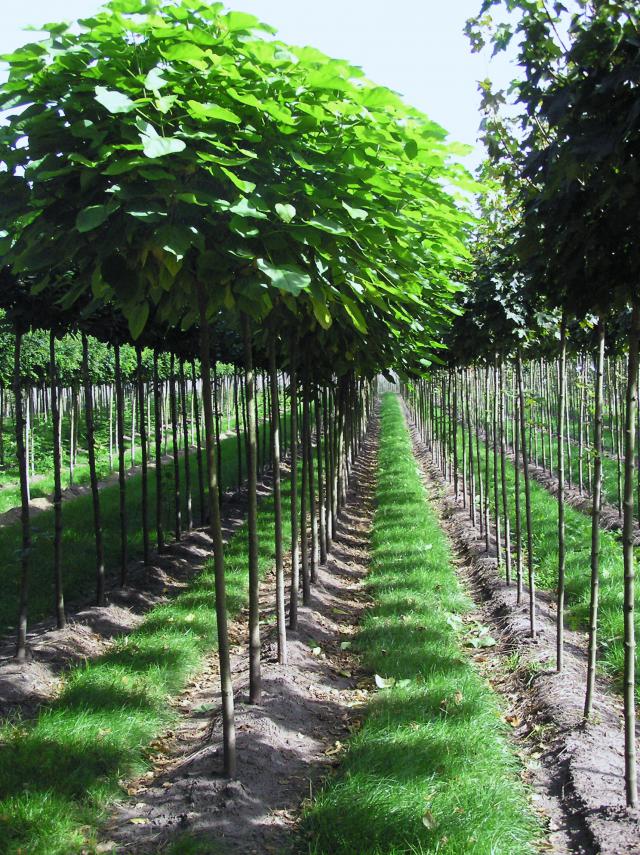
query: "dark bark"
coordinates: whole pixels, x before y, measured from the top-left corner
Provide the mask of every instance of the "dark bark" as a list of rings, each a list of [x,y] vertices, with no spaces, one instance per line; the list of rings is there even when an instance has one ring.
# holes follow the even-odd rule
[[[185,493],[186,500],[187,522],[187,531],[192,530],[193,526],[192,495],[191,490],[191,472],[190,449],[187,407],[187,401],[186,382],[184,368],[184,360],[180,359],[179,375],[182,418],[184,457]]]
[[[170,403],[172,434],[174,477],[174,534],[176,542],[181,539],[182,527],[182,506],[180,480],[180,467],[178,441],[178,422],[177,399],[175,384],[175,357],[171,353],[170,364]]]
[[[638,377],[640,329],[640,301],[637,296],[633,301],[629,346],[625,420],[624,469],[623,555],[624,559],[624,679],[625,757],[625,782],[627,806],[634,808],[638,805],[637,784],[635,726],[635,626],[634,619],[635,597],[634,522],[635,425],[637,414]]]
[[[62,569],[62,504],[60,414],[58,394],[58,376],[56,360],[55,335],[51,330],[50,335],[50,372],[51,406],[53,442],[54,484],[54,541],[53,545],[55,604],[55,610],[57,626],[61,630],[66,624],[66,618],[64,604]]]
[[[564,505],[565,483],[565,462],[564,443],[565,421],[566,375],[566,321],[563,315],[561,326],[558,396],[558,491],[557,495],[558,503],[558,565],[556,629],[556,670],[561,673],[563,666],[564,640],[565,565],[566,561],[565,536],[565,509]]]
[[[136,346],[139,413],[139,425],[141,452],[141,505],[143,548],[143,562],[146,567],[150,562],[150,551],[148,517],[148,448],[147,439],[146,406],[144,387],[142,356],[142,347]]]
[[[255,416],[255,376],[254,371],[250,321],[247,315],[243,313],[241,321],[244,351],[246,400],[248,419],[248,429],[246,441],[248,482],[248,519],[249,575],[249,655],[250,677],[249,699],[251,703],[260,704],[261,694],[259,603],[259,549],[257,525],[257,444]]]
[[[297,498],[297,467],[298,449],[297,404],[297,349],[295,340],[292,340],[291,349],[290,384],[291,422],[291,441],[290,445],[291,467],[291,504],[290,508],[291,520],[291,575],[289,625],[290,629],[295,631],[297,628],[299,576],[299,548]]]
[[[209,326],[206,315],[206,301],[204,290],[201,285],[198,291],[200,322],[200,350],[205,431],[205,444],[207,464],[207,478],[210,530],[214,554],[215,602],[222,705],[223,738],[224,750],[224,774],[229,777],[234,777],[236,772],[236,745],[234,715],[234,703],[230,664],[224,559],[224,548],[217,481],[218,477],[214,451],[214,433],[212,403]]]
[[[283,665],[287,663],[286,617],[285,610],[285,587],[283,557],[282,510],[281,487],[280,460],[279,394],[276,355],[275,333],[271,333],[269,345],[269,370],[271,390],[271,449],[273,478],[274,512],[275,563],[276,579],[276,606],[278,650],[278,662]]]
[[[529,584],[529,613],[531,633],[533,639],[537,634],[536,623],[536,606],[535,573],[533,561],[533,542],[529,459],[526,429],[526,411],[521,352],[518,348],[516,365],[518,386],[520,417],[520,435],[525,493],[525,506],[527,541],[528,578]]]
[[[103,606],[105,602],[105,575],[103,537],[98,480],[96,467],[94,421],[92,387],[89,368],[89,357],[87,336],[83,332],[82,339],[82,349],[83,353],[82,362],[85,397],[85,404],[87,439],[94,522],[96,561],[96,601],[98,606]]]
[[[15,419],[16,451],[18,462],[21,499],[21,532],[22,538],[20,586],[16,658],[20,662],[26,661],[27,655],[27,632],[31,537],[27,461],[24,436],[25,427],[24,422],[21,371],[21,358],[22,334],[17,331],[15,336],[14,367]]]
[[[113,348],[115,359],[116,401],[116,432],[118,440],[118,503],[120,527],[120,585],[126,585],[127,579],[128,550],[127,545],[127,478],[124,443],[124,390],[122,386],[122,370],[120,366],[120,344],[115,344]]]
[[[157,548],[160,553],[165,548],[163,513],[162,442],[162,389],[159,377],[159,351],[154,350],[153,366],[154,404],[155,460],[156,504],[156,534]]]
[[[597,637],[599,594],[600,527],[602,492],[603,419],[603,384],[605,349],[605,322],[600,318],[598,325],[598,344],[596,360],[594,431],[594,466],[592,498],[591,549],[591,573],[587,680],[584,713],[585,719],[591,715],[595,685],[597,646]]]
[[[196,454],[198,481],[200,516],[200,522],[203,526],[206,521],[206,512],[204,486],[204,479],[202,453],[202,447],[200,417],[200,409],[197,391],[197,385],[195,361],[191,363],[192,394],[194,405],[194,415],[196,438]]]

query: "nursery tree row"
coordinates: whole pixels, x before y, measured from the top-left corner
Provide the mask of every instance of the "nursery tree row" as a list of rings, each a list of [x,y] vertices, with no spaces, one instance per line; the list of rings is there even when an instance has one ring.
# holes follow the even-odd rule
[[[180,431],[177,390],[197,360],[196,384],[202,408],[203,477],[213,552],[226,774],[235,774],[235,737],[227,619],[213,368],[219,360],[241,370],[247,467],[250,699],[261,700],[257,513],[256,372],[267,371],[276,536],[275,559],[279,660],[286,663],[286,622],[282,514],[291,512],[291,591],[287,624],[296,627],[299,590],[308,602],[316,564],[329,548],[351,469],[372,411],[374,377],[390,368],[416,373],[428,366],[451,319],[460,273],[467,266],[465,242],[471,220],[456,190],[475,187],[455,161],[444,130],[389,91],[367,80],[360,69],[311,49],[286,46],[254,17],[199,0],[112,0],[103,10],[73,26],[48,24],[48,38],[12,53],[0,103],[10,118],[0,130],[3,278],[1,302],[15,334],[15,377],[19,379],[22,336],[37,328],[51,333],[52,413],[58,410],[54,352],[56,336],[70,332],[80,335],[89,460],[94,472],[94,390],[89,368],[89,334],[113,347],[115,382],[123,370],[116,357],[126,343],[136,348],[142,478],[148,477],[147,430],[162,430],[159,359],[170,353],[168,381],[173,435]],[[29,529],[21,381],[14,382],[17,451],[21,474],[24,584],[18,651],[24,650],[29,552]],[[288,399],[291,508],[282,508],[281,493],[283,371]],[[149,420],[142,350],[152,350],[152,416]],[[93,475],[97,573],[101,578],[99,488]],[[124,403],[121,396],[115,406],[121,424]]]

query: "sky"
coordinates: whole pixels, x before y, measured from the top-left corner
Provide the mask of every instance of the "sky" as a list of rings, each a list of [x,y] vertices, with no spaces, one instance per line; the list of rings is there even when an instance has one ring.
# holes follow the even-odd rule
[[[336,58],[342,58],[362,67],[369,78],[401,93],[407,101],[447,129],[452,140],[475,146],[479,122],[477,81],[488,76],[503,87],[513,75],[504,56],[492,61],[486,57],[471,54],[463,29],[466,19],[478,12],[480,0],[313,0],[228,0],[230,8],[251,13],[278,29],[278,38],[297,45],[309,44]],[[100,0],[0,0],[0,53],[7,53],[35,37],[23,28],[48,22],[71,20],[91,14],[101,5]],[[477,147],[466,162],[470,168],[481,160],[481,148]]]

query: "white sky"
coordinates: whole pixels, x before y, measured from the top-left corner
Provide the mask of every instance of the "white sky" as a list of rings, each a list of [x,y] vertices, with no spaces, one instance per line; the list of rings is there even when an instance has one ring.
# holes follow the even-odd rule
[[[419,108],[449,131],[452,139],[475,145],[479,120],[477,81],[488,76],[503,86],[514,75],[503,56],[493,61],[472,54],[462,30],[466,19],[478,11],[481,0],[312,0],[229,0],[228,5],[233,9],[250,12],[278,29],[278,36],[288,43],[313,45],[328,54],[361,66],[372,80],[400,92],[408,102]],[[0,53],[7,53],[35,37],[24,30],[25,26],[84,17],[99,8],[101,0],[0,0]],[[477,150],[467,165],[476,166],[481,154]]]

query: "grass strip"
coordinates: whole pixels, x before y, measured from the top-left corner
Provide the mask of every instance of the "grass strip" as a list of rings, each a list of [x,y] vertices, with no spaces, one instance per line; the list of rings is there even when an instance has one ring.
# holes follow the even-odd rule
[[[526,789],[518,776],[518,765],[508,741],[497,698],[461,650],[461,618],[472,606],[456,580],[448,543],[422,485],[397,397],[386,395],[383,404],[369,590],[375,604],[366,614],[354,646],[366,669],[382,677],[386,685],[369,702],[361,730],[350,739],[341,767],[306,812],[303,827],[309,838],[309,852],[315,855],[399,855],[403,853],[479,853],[513,855],[534,852],[541,832],[528,805]]]
[[[96,830],[111,801],[122,795],[121,781],[148,769],[154,749],[149,744],[179,717],[168,702],[202,666],[205,655],[216,648],[216,630],[213,565],[210,561],[183,594],[149,612],[142,625],[95,661],[69,670],[61,693],[33,722],[5,725],[0,731],[0,851],[9,855],[67,855],[91,850],[96,841]],[[233,618],[247,602],[248,553],[246,524],[231,539],[225,551],[229,613]],[[263,575],[272,567],[274,558],[273,496],[264,497],[258,504],[259,566]],[[289,514],[283,514],[284,538],[290,537]],[[283,502],[290,498],[288,479],[283,479]]]

